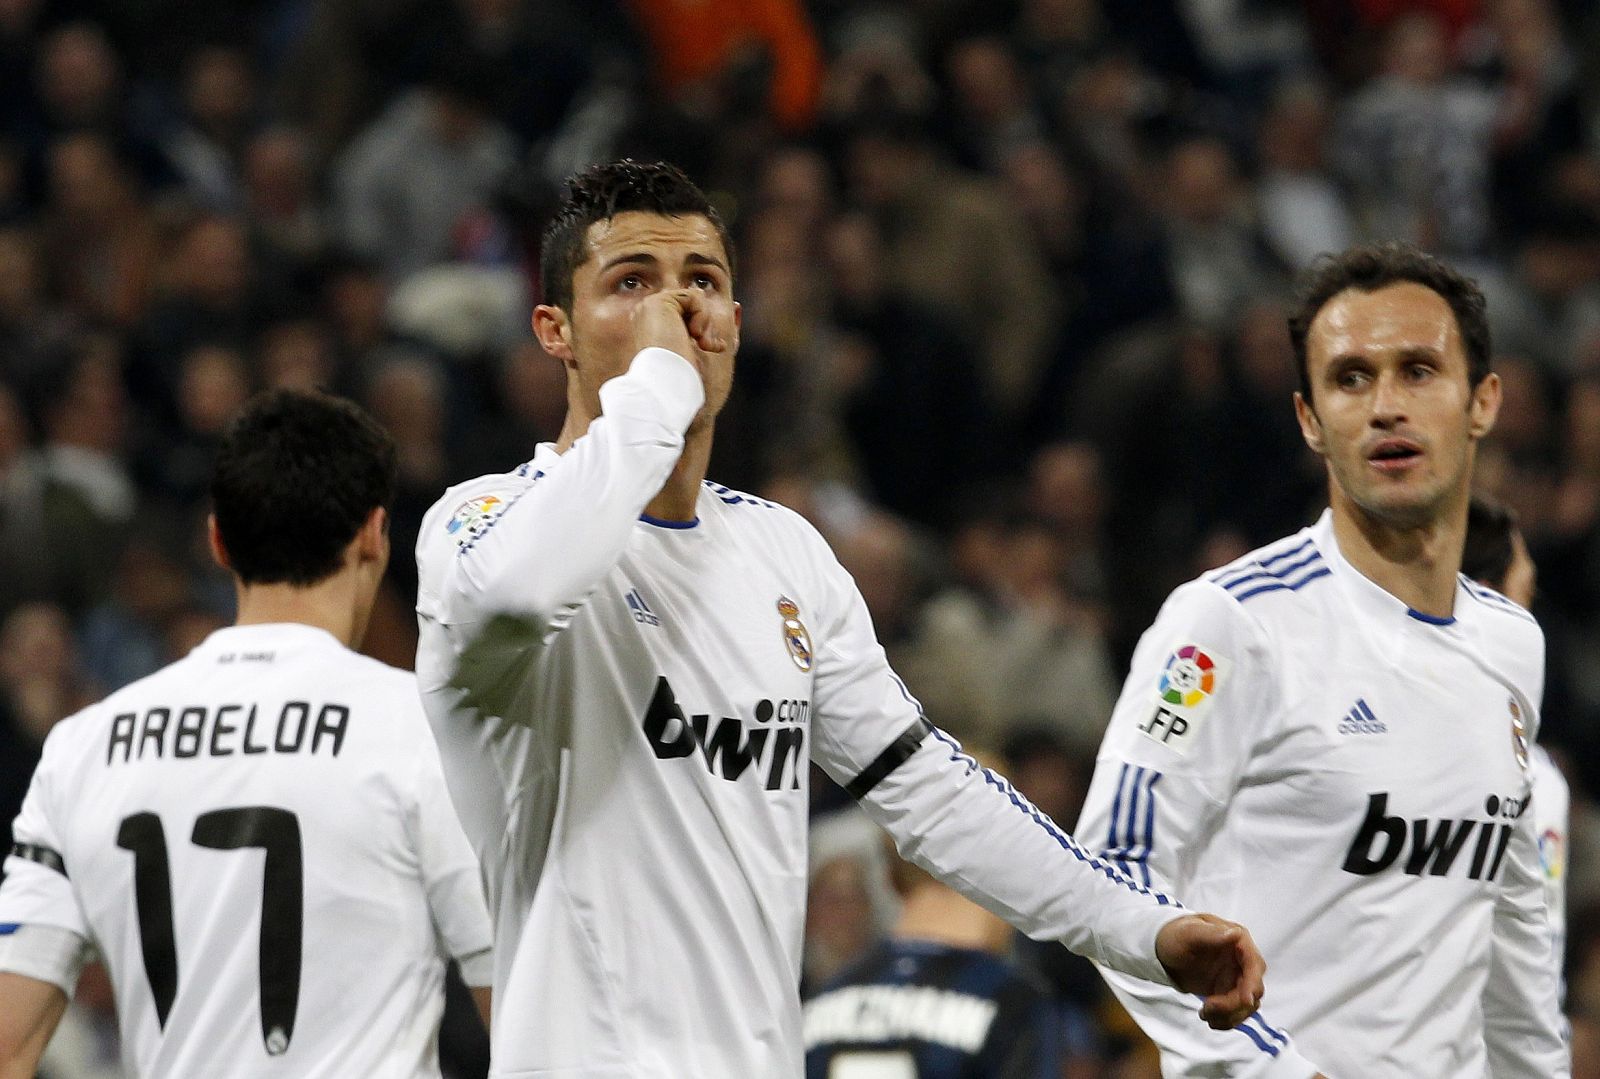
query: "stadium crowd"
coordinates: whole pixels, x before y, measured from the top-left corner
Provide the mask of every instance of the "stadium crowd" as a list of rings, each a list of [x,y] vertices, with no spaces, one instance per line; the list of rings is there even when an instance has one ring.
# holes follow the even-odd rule
[[[249,393],[268,386],[325,386],[361,400],[399,441],[401,476],[390,578],[367,649],[406,667],[415,652],[413,544],[422,513],[451,482],[516,465],[560,428],[565,377],[528,335],[540,233],[563,176],[589,162],[623,155],[675,161],[713,193],[738,242],[737,291],[746,308],[739,381],[719,428],[713,479],[793,505],[821,527],[859,583],[892,661],[938,725],[1008,755],[1019,788],[1069,824],[1136,637],[1173,586],[1310,520],[1324,495],[1321,469],[1302,445],[1289,402],[1296,380],[1285,327],[1290,277],[1319,254],[1368,238],[1409,238],[1475,275],[1488,294],[1506,406],[1478,465],[1482,488],[1515,509],[1539,569],[1538,615],[1550,643],[1543,735],[1573,785],[1571,850],[1552,854],[1570,889],[1569,1009],[1600,1021],[1600,410],[1600,14],[1580,0],[1154,0],[1133,6],[1098,0],[217,0],[0,0],[0,820],[9,826],[50,726],[79,707],[177,657],[231,617],[232,590],[203,545],[206,478],[221,430]],[[846,819],[821,822],[807,956],[818,981],[866,950],[894,904]],[[1086,966],[1040,952],[1062,1002],[1072,1076],[1141,1075],[1149,1063]],[[87,1043],[61,1079],[104,1074],[108,1048]],[[79,1004],[105,1009],[110,993],[91,984]],[[844,800],[818,785],[819,817]]]

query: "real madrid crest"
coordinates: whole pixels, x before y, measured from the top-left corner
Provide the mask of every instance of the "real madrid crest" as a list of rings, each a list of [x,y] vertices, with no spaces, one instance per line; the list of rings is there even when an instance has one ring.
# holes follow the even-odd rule
[[[792,600],[785,596],[780,596],[776,605],[782,620],[782,634],[785,646],[796,666],[803,672],[810,672],[813,664],[812,642],[807,629],[799,618],[799,608]]]
[[[1521,707],[1514,697],[1507,700],[1511,719],[1512,745],[1515,758],[1520,768],[1525,771],[1530,768],[1529,748],[1525,723]]]

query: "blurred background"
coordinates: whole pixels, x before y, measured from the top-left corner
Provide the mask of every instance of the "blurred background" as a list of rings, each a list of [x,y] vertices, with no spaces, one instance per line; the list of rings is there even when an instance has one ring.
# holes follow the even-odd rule
[[[530,340],[539,233],[570,171],[618,155],[674,160],[712,194],[735,235],[745,331],[735,395],[719,427],[713,478],[791,504],[819,526],[857,577],[892,661],[939,725],[1009,755],[1019,787],[1069,824],[1134,641],[1172,586],[1312,520],[1322,501],[1321,471],[1300,442],[1289,401],[1296,379],[1284,325],[1291,277],[1318,253],[1376,237],[1414,240],[1478,277],[1488,296],[1506,405],[1478,469],[1482,488],[1515,507],[1539,568],[1538,615],[1551,645],[1543,734],[1574,786],[1571,849],[1556,864],[1569,884],[1571,1007],[1600,1016],[1600,554],[1600,9],[1579,0],[450,0],[0,0],[0,828],[8,828],[48,729],[65,714],[178,656],[231,617],[232,588],[207,559],[201,533],[211,449],[239,402],[263,386],[324,386],[362,400],[399,440],[402,477],[391,572],[368,650],[405,667],[414,649],[412,544],[421,514],[450,482],[515,466],[560,428],[563,370]],[[814,983],[868,949],[894,915],[875,848],[833,817],[822,822],[807,953]],[[1083,968],[1040,953],[1061,1013],[1070,1077],[1148,1075],[1150,1058]],[[116,1075],[107,986],[89,985],[49,1073],[59,1079]],[[819,817],[841,803],[819,784]]]

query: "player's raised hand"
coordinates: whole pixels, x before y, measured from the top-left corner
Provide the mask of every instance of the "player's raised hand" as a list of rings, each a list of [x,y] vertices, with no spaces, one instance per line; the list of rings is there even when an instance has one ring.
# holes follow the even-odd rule
[[[1245,927],[1211,914],[1192,914],[1169,922],[1158,932],[1156,954],[1178,989],[1204,997],[1200,1015],[1214,1029],[1232,1029],[1256,1011],[1264,993],[1265,962]]]
[[[633,341],[635,352],[648,347],[663,347],[678,353],[698,366],[700,353],[719,352],[728,347],[731,327],[720,325],[701,294],[691,289],[663,290],[647,297],[636,305],[632,313]]]

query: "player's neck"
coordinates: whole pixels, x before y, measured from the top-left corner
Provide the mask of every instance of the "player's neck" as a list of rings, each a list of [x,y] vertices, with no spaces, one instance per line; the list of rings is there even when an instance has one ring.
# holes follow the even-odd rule
[[[365,619],[360,616],[359,583],[354,572],[343,571],[313,585],[303,587],[287,584],[236,584],[238,610],[235,625],[291,623],[308,625],[325,630],[349,648],[356,648],[365,628]]]
[[[999,953],[1007,951],[1014,933],[1010,926],[1001,919],[958,894],[940,886],[923,886],[907,897],[892,932],[896,939],[932,941],[950,946]]]
[[[1466,497],[1461,497],[1459,506],[1453,505],[1423,525],[1402,527],[1387,523],[1360,509],[1335,487],[1332,493],[1333,525],[1341,555],[1358,571],[1418,613],[1438,618],[1452,617],[1466,529]]]
[[[644,513],[652,518],[677,522],[690,522],[696,518],[699,493],[708,469],[712,443],[713,426],[708,420],[701,425],[699,420],[686,435],[684,447],[674,468],[659,492],[645,507]]]

